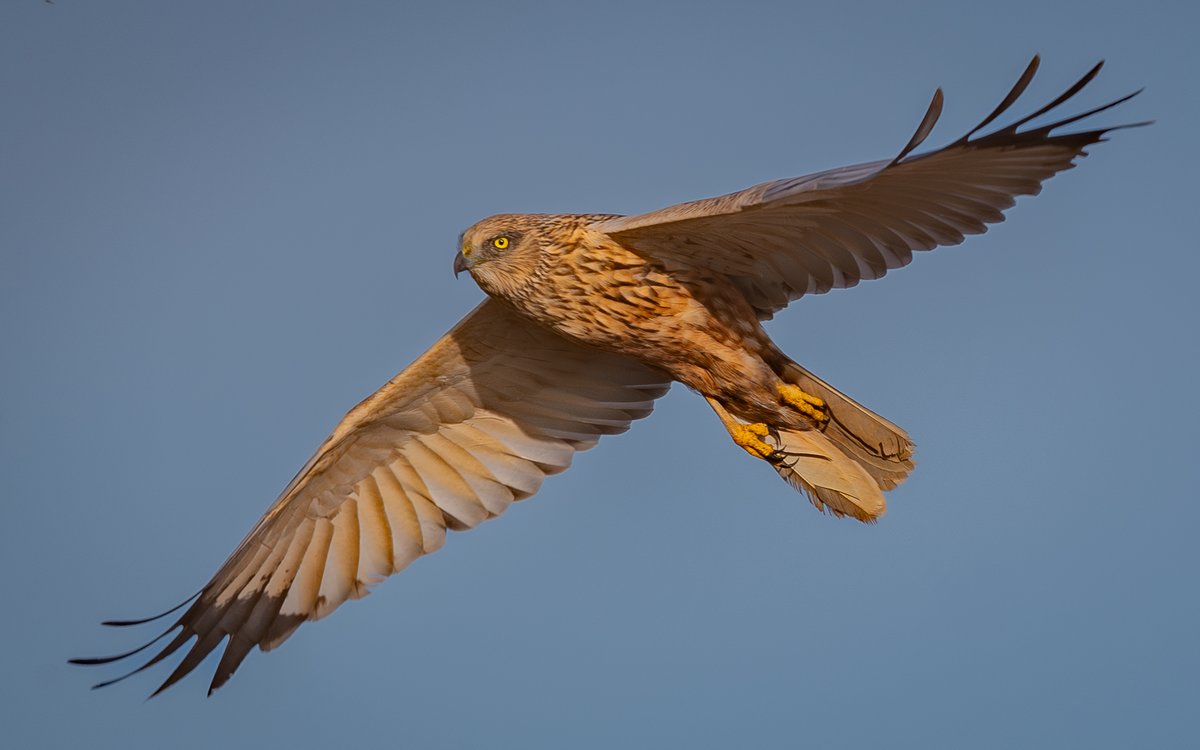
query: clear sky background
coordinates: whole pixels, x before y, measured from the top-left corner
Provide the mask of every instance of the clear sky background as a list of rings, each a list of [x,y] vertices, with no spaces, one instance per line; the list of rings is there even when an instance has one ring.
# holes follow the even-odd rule
[[[0,5],[0,460],[3,476],[0,743],[7,747],[824,747],[1064,748],[1197,747],[1200,604],[1197,595],[1197,310],[1198,14],[1194,3],[913,3],[445,4],[435,9],[397,2],[108,2],[9,0]],[[952,141],[992,109],[1037,51],[1044,70],[1014,111],[1023,115],[1056,95],[1101,57],[1109,64],[1073,112],[1146,86],[1146,93],[1099,122],[1158,119],[1152,128],[1120,132],[986,235],[925,256],[885,280],[799,302],[769,325],[785,351],[913,433],[920,466],[875,527],[819,515],[770,470],[735,447],[702,400],[677,385],[650,420],[578,457],[575,467],[500,519],[464,535],[266,656],[256,651],[214,699],[203,697],[215,659],[159,699],[142,702],[168,669],[92,693],[87,686],[117,671],[68,667],[67,657],[119,652],[158,632],[100,629],[99,619],[154,614],[195,591],[211,574],[344,412],[414,358],[481,298],[472,281],[450,276],[457,233],[495,212],[639,212],[780,177],[891,156],[906,142],[938,84],[946,88],[946,114],[930,145]]]

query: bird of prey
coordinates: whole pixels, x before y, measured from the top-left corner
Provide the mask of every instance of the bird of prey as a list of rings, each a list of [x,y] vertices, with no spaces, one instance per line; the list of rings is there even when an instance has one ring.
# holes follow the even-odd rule
[[[1059,134],[1058,129],[1122,103],[1137,93],[1047,125],[1025,126],[1073,97],[1098,74],[1099,63],[1058,98],[1028,116],[981,136],[982,131],[1013,104],[1031,82],[1040,61],[1035,56],[1009,94],[975,129],[941,149],[914,155],[940,116],[944,96],[939,88],[916,132],[895,158],[764,183],[742,191],[637,215],[496,215],[478,222],[460,236],[453,270],[468,272],[488,297],[416,361],[348,413],[202,590],[174,609],[151,619],[105,623],[129,626],[165,617],[191,603],[159,638],[124,655],[72,661],[99,665],[136,654],[175,631],[173,638],[129,677],[194,641],[155,694],[174,684],[226,640],[209,692],[224,684],[253,647],[273,650],[306,621],[320,619],[373,584],[443,546],[447,530],[470,529],[538,491],[545,476],[566,470],[574,454],[646,416],[674,380],[703,395],[736,444],[805,493],[819,510],[870,522],[885,511],[884,492],[897,486],[913,470],[913,444],[905,431],[846,396],[783,354],[760,324],[799,297],[850,287],[911,263],[915,252],[958,243],[1000,221],[1017,196],[1037,194],[1043,181],[1071,166],[1114,127]]]

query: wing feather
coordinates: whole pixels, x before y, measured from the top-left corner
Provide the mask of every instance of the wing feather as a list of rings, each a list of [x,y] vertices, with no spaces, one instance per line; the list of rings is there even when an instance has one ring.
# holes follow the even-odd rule
[[[361,551],[357,578],[370,584],[377,583],[394,571],[394,555],[390,522],[372,476],[366,476],[358,483],[357,488],[361,542]]]
[[[675,263],[702,267],[727,275],[764,319],[799,297],[852,286],[909,263],[915,251],[960,243],[966,235],[984,232],[988,224],[1000,221],[1018,196],[1037,194],[1045,180],[1073,166],[1088,146],[1102,140],[1109,131],[1142,123],[1055,135],[1056,130],[1124,103],[1138,92],[1072,116],[1023,131],[1021,127],[1067,102],[1095,79],[1102,65],[1097,64],[1062,94],[1027,117],[985,135],[976,135],[1010,108],[1029,85],[1041,62],[1035,56],[1003,100],[981,123],[949,146],[927,153],[910,155],[930,134],[941,112],[942,96],[939,89],[912,138],[895,158],[764,183],[726,196],[685,203],[642,215],[606,218],[592,225],[635,251]]]
[[[486,301],[401,374],[350,412],[170,629],[177,635],[130,675],[157,663],[191,642],[183,658],[155,693],[163,691],[194,669],[225,640],[226,644],[210,684],[210,693],[225,683],[256,644],[264,651],[278,646],[303,622],[326,616],[346,600],[365,596],[370,585],[443,546],[447,529],[466,529],[504,512],[513,501],[534,495],[546,476],[568,468],[575,453],[593,446],[602,435],[624,432],[633,420],[644,417],[669,386],[669,377],[628,358],[587,349],[528,324],[502,302]],[[86,664],[108,663],[138,651],[116,657],[76,660]]]
[[[393,553],[392,564],[392,573],[400,571],[424,553],[423,536],[419,518],[411,500],[395,480],[395,476],[387,467],[376,467],[372,474],[362,480],[360,492],[378,494],[388,519]]]

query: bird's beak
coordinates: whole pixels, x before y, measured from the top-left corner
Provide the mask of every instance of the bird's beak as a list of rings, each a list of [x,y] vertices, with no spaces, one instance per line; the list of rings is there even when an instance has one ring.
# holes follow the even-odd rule
[[[461,272],[468,270],[468,265],[465,257],[461,251],[456,254],[454,261],[453,269],[456,279]]]

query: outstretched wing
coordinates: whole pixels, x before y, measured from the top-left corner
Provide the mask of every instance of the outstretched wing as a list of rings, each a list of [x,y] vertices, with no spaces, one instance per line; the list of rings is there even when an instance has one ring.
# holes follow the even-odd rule
[[[545,476],[566,470],[576,452],[593,447],[601,435],[619,433],[652,411],[653,401],[669,389],[669,377],[632,359],[579,346],[525,321],[502,302],[486,300],[414,363],[350,412],[175,623],[158,638],[180,629],[171,641],[131,675],[159,662],[195,637],[183,660],[154,694],[163,691],[193,669],[227,637],[228,641],[208,692],[221,686],[255,645],[266,651],[282,643],[301,623],[325,616],[348,599],[364,596],[368,586],[443,546],[446,529],[466,529],[503,512],[512,502],[535,494]],[[116,657],[73,660],[85,664],[108,663],[146,649],[155,642]],[[140,624],[143,620],[105,624]]]
[[[940,150],[913,156],[908,155],[928,137],[941,113],[943,98],[940,88],[912,139],[895,159],[841,168],[801,177],[773,181],[721,197],[680,204],[646,214],[607,219],[592,225],[634,250],[678,264],[705,267],[732,278],[764,319],[801,296],[857,285],[860,280],[881,278],[888,270],[910,264],[914,251],[961,243],[966,235],[986,232],[986,224],[999,222],[1018,196],[1038,193],[1044,180],[1071,167],[1087,146],[1102,140],[1111,127],[1055,136],[1057,129],[1120,104],[1138,93],[1050,124],[1022,131],[1020,127],[1069,100],[1094,78],[1103,64],[1098,64],[1066,92],[1031,115],[985,136],[973,137],[1008,109],[1030,83],[1040,63],[1036,55],[1012,90],[987,118],[959,140]]]

